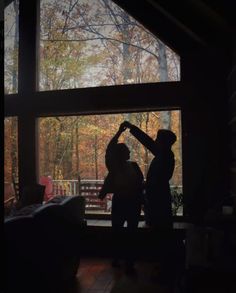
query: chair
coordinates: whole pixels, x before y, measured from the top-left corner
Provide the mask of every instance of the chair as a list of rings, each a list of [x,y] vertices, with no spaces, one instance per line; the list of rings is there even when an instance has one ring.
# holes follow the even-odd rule
[[[66,220],[72,223],[82,225],[84,224],[85,212],[85,197],[78,195],[64,196],[66,195],[58,195],[60,196],[56,196],[48,201],[47,203],[50,204],[58,204],[63,207],[63,213],[66,218]]]
[[[55,284],[61,281],[65,281],[74,277],[78,269],[80,256],[79,254],[80,240],[77,236],[78,232],[77,228],[65,219],[63,211],[63,207],[57,204],[46,204],[38,208],[33,214],[35,228],[37,231],[36,239],[38,248],[37,260],[37,264],[39,275],[43,276],[45,284]]]
[[[5,235],[5,248],[6,266],[6,279],[4,292],[54,292],[59,291],[61,285],[66,283],[75,277],[80,263],[80,249],[82,242],[80,235],[82,231],[78,225],[68,221],[64,213],[64,207],[58,204],[46,204],[40,206],[29,215],[15,216],[7,218],[4,223]]]
[[[33,231],[33,220],[32,216],[18,216],[20,217],[9,218],[4,221],[4,234],[5,245],[4,249],[5,263],[4,269],[6,278],[5,279],[5,286],[6,292],[14,292],[26,290],[30,279],[33,283],[33,278],[35,274],[34,266],[32,260],[34,258],[35,250]]]
[[[45,187],[44,185],[36,184],[32,184],[34,185],[25,186],[23,189],[22,195],[20,200],[21,204],[21,207],[24,207],[30,205],[37,204],[41,204],[43,203]]]
[[[13,207],[16,202],[15,190],[14,189],[13,183],[9,182],[4,182],[4,216],[8,216],[10,213]]]

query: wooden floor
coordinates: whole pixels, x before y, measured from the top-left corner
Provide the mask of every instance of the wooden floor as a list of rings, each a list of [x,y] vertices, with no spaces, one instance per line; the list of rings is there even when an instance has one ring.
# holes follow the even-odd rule
[[[130,275],[125,272],[124,264],[119,268],[113,268],[111,265],[111,259],[105,258],[86,257],[81,259],[81,263],[74,283],[61,290],[56,290],[55,293],[82,293],[236,293],[235,278],[231,275],[226,278],[222,278],[223,276],[214,272],[210,273],[197,273],[192,276],[187,288],[185,284],[186,279],[184,274],[180,272],[174,287],[171,290],[168,281],[164,283],[159,280],[159,274],[155,267],[157,267],[155,263],[148,261],[137,261],[135,266],[136,270],[135,274]]]
[[[82,258],[77,274],[75,283],[64,291],[66,293],[109,293],[107,292],[116,293],[159,293],[165,293],[169,292],[166,286],[160,284],[157,275],[158,275],[157,271],[154,267],[155,264],[148,262],[142,261],[138,261],[135,266],[136,269],[134,274],[126,274],[124,263],[121,262],[121,268],[113,268],[111,265],[111,259],[107,258]]]

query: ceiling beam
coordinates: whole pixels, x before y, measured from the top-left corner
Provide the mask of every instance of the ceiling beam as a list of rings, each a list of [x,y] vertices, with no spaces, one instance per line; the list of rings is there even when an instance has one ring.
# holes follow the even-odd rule
[[[148,2],[153,3],[153,7],[160,11],[171,21],[185,33],[195,40],[205,45],[210,46],[219,44],[219,42],[223,42],[228,43],[228,41],[231,41],[231,37],[233,33],[232,29],[229,23],[221,16],[210,6],[206,5],[203,0],[182,0],[180,4],[178,1],[164,0],[145,0]],[[230,5],[224,4],[224,7],[230,7]]]
[[[216,12],[214,8],[209,6],[209,4],[207,4],[201,0],[189,0],[193,6],[194,9],[197,10],[203,15],[208,18],[210,24],[211,23],[213,25],[226,31],[230,31],[231,29],[231,28],[227,20],[228,19],[223,18],[220,14]]]
[[[202,45],[206,45],[206,44],[200,36],[199,36],[193,31],[183,23],[180,21],[174,16],[168,12],[168,10],[161,6],[158,2],[159,1],[151,0],[146,0],[152,7],[158,10],[170,21],[175,25],[177,26],[192,38],[196,41],[202,44]]]
[[[135,4],[131,1],[123,0],[112,0],[138,21],[157,37],[160,39],[168,46],[181,56],[183,54],[192,50],[196,50],[197,48],[202,47],[204,43],[203,40],[183,23],[176,18],[173,13],[170,13],[163,5],[159,5],[160,1],[156,0],[150,0],[136,1]]]

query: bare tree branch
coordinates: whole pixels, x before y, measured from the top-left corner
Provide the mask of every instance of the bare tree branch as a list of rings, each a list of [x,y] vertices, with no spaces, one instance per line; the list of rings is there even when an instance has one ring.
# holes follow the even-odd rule
[[[79,39],[68,40],[58,39],[52,39],[50,40],[46,39],[42,39],[39,41],[52,42],[82,42],[87,41],[104,40],[117,42],[119,43],[128,45],[144,51],[150,54],[156,58],[158,61],[158,56],[154,53],[152,51],[148,50],[145,48],[138,45],[122,41],[123,40],[118,40],[110,37],[106,37],[102,36],[104,37],[91,38]]]
[[[78,0],[76,1],[75,2],[72,6],[71,3],[72,5],[72,0],[70,0],[70,2],[69,6],[70,6],[69,10],[66,14],[66,16],[64,26],[62,30],[62,34],[64,34],[68,19],[71,12],[77,4],[78,2]]]

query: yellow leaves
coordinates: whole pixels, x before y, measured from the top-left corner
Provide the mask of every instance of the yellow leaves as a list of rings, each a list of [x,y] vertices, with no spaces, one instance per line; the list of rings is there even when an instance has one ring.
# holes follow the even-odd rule
[[[99,125],[91,124],[87,123],[89,124],[87,124],[83,127],[80,129],[80,133],[83,135],[93,135],[98,134],[102,136],[103,135],[107,132],[106,131],[105,129],[100,127]]]
[[[95,159],[98,166],[99,174],[99,178],[103,178],[106,171],[104,160],[105,152],[107,145],[119,128],[120,123],[127,119],[132,123],[140,127],[152,137],[155,139],[157,131],[161,124],[161,117],[160,112],[142,112],[140,113],[129,113],[101,115],[67,116],[40,118],[40,134],[42,138],[40,142],[39,153],[47,152],[50,157],[50,162],[46,161],[46,155],[42,156],[40,163],[43,166],[47,166],[48,170],[52,170],[55,165],[57,166],[56,174],[57,178],[72,178],[72,174],[83,173],[85,179],[94,178]],[[123,142],[127,144],[131,152],[131,158],[138,162],[143,171],[145,171],[146,165],[150,163],[151,155],[147,155],[146,151],[138,141],[130,135],[130,131],[126,131],[119,137],[119,142]],[[176,184],[182,180],[181,165],[182,167],[181,149],[181,140],[178,139],[173,148],[176,160],[176,170],[172,180]],[[171,127],[179,139],[181,137],[180,128],[180,111],[172,111],[171,116]]]

